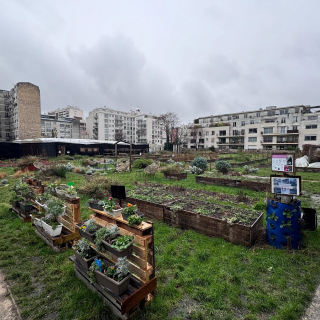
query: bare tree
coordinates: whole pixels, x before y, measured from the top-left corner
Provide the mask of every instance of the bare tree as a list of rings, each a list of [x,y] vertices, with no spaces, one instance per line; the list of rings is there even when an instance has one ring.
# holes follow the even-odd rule
[[[201,125],[193,124],[191,125],[189,125],[188,129],[189,135],[189,139],[190,145],[195,146],[195,149],[198,150],[199,146],[200,143],[204,143],[204,129]]]
[[[166,136],[166,143],[167,149],[171,143],[171,145],[172,145],[174,129],[178,127],[180,123],[180,119],[178,115],[176,113],[170,112],[166,112],[168,113],[163,114],[158,117],[159,122],[164,128]]]
[[[172,136],[173,138],[172,140],[174,145],[178,146],[177,147],[176,149],[179,154],[181,146],[188,143],[188,126],[186,125],[181,125],[180,127],[174,128]]]

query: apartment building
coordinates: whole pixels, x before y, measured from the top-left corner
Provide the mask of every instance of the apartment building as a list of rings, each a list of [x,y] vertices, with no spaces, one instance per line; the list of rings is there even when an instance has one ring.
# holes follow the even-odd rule
[[[46,138],[51,138],[49,137],[57,138],[80,139],[80,119],[62,117],[57,119],[56,115],[41,115],[41,137]]]
[[[55,110],[48,112],[48,115],[52,115],[57,117],[58,118],[76,118],[80,120],[84,118],[83,115],[83,110],[76,106],[68,106],[65,108],[59,108]]]
[[[41,123],[40,121],[41,113],[40,92],[39,87],[28,82],[19,82],[10,90],[0,90],[0,141],[9,141],[27,139],[33,139],[40,138],[41,134]]]
[[[273,106],[258,110],[213,116],[203,117],[194,120],[194,124],[189,129],[189,137],[187,147],[192,148],[208,148],[212,146],[219,149],[268,149],[281,150],[289,147],[302,149],[303,144],[320,144],[320,128],[318,122],[320,118],[320,107],[315,107],[300,105],[278,108]]]
[[[134,143],[149,143],[151,151],[163,150],[165,140],[164,135],[164,131],[161,127],[155,115],[147,114],[142,114],[138,108],[136,111],[125,112],[104,107],[95,109],[89,113],[89,115],[86,119],[87,132],[90,139],[114,141],[126,141]]]

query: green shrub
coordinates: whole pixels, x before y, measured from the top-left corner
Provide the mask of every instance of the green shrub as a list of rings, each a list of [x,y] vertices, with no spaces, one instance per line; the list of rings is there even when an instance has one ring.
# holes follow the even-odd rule
[[[77,154],[72,157],[76,160],[82,159],[82,156],[81,155],[77,155]]]
[[[206,170],[208,166],[207,159],[203,157],[196,157],[193,161],[191,165],[191,166],[195,166],[199,168],[203,171],[205,171]]]
[[[135,160],[132,167],[134,168],[141,169],[145,168],[149,165],[153,163],[153,160],[151,159],[139,159]]]
[[[55,176],[66,178],[66,175],[68,171],[67,167],[63,165],[59,166],[57,166],[53,168],[53,172]]]
[[[225,169],[222,168],[226,168],[228,170],[230,167],[231,169],[231,166],[229,162],[224,160],[219,160],[215,162],[215,166],[218,171],[221,172],[225,170]]]
[[[212,152],[215,152],[215,148],[216,147],[212,146],[210,148],[209,146],[209,150]]]
[[[254,210],[259,211],[266,211],[267,209],[267,204],[265,203],[266,202],[260,201],[256,203],[253,207]]]

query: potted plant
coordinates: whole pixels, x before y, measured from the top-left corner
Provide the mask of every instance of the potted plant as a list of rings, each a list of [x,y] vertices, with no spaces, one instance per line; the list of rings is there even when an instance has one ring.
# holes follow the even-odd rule
[[[42,227],[42,220],[44,216],[44,213],[36,211],[35,211],[31,214],[30,215],[32,219],[33,224],[36,226]]]
[[[44,208],[46,208],[47,207],[46,202],[53,198],[52,197],[49,193],[40,193],[37,197],[35,201],[38,205]]]
[[[19,203],[19,202],[23,201],[23,197],[22,196],[15,193],[11,193],[10,202],[12,206],[18,208],[20,206]]]
[[[65,210],[65,206],[63,204],[60,200],[56,200],[52,199],[47,202],[46,216],[42,219],[42,226],[47,233],[52,237],[60,235],[62,228],[63,224],[59,223],[57,219],[64,214]]]
[[[136,225],[140,225],[142,222],[142,217],[137,215],[138,214],[135,214],[128,217],[128,225],[131,226]]]
[[[114,198],[111,197],[110,196],[108,200],[104,202],[103,206],[104,210],[104,212],[110,215],[111,215],[116,218],[121,216],[121,210],[122,210],[120,206],[115,202]]]
[[[105,210],[103,208],[103,204],[104,202],[100,200],[92,198],[88,200],[87,203],[90,208],[101,211]]]
[[[29,201],[23,201],[19,202],[19,205],[21,209],[25,212],[29,212],[33,210],[34,208],[33,203]]]
[[[77,193],[73,186],[69,186],[69,188],[65,190],[65,196],[68,198],[72,199],[76,199],[77,195]]]
[[[68,187],[66,185],[62,185],[62,184],[58,186],[55,188],[56,193],[61,196],[64,196],[66,191]]]
[[[119,258],[115,266],[108,266],[106,261],[97,259],[93,262],[89,270],[90,282],[92,283],[96,282],[102,285],[117,295],[120,295],[127,290],[128,286],[130,282],[131,275],[128,269],[129,263],[126,257],[122,258]]]
[[[123,220],[124,220],[128,221],[128,217],[136,214],[137,212],[137,206],[135,205],[133,205],[129,203],[128,202],[127,207],[126,207],[122,209],[122,216]]]
[[[115,225],[110,225],[110,228],[103,227],[96,232],[95,246],[98,251],[102,251],[102,249],[110,252],[118,257],[131,256],[133,251],[133,236],[123,235],[119,235],[119,228]]]
[[[85,270],[89,270],[90,267],[93,262],[98,256],[97,252],[91,247],[89,241],[84,238],[82,238],[73,248],[76,258],[81,264]]]
[[[77,224],[76,227],[81,236],[81,237],[85,238],[91,242],[94,243],[96,235],[96,231],[100,228],[99,227],[95,222],[94,219],[91,219],[84,222]]]

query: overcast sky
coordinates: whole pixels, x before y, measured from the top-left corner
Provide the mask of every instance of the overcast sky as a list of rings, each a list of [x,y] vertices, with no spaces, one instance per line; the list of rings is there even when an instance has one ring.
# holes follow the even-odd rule
[[[94,108],[104,106],[125,111],[138,108],[143,112],[157,114],[172,111],[178,114],[183,122],[187,123],[197,117],[276,106],[281,107],[301,104],[320,105],[320,0],[263,0],[142,0],[67,0],[2,0],[0,14],[1,43],[0,48],[0,88],[10,90],[16,82],[30,82],[40,87],[42,112],[69,105],[78,106],[87,113]]]

